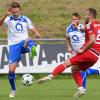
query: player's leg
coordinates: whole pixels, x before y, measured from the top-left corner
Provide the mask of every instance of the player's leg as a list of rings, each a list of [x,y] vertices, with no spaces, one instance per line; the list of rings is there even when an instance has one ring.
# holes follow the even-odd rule
[[[71,66],[71,64],[69,60],[66,61],[62,64],[61,64],[54,68],[54,69],[51,74],[45,77],[41,78],[37,81],[37,83],[41,83],[40,84],[50,80],[56,76],[61,73],[67,68]]]
[[[45,77],[41,78],[36,82],[39,83],[40,83],[40,84],[47,81],[52,79],[54,77],[63,72],[66,68],[70,67],[71,63],[68,58],[64,63],[61,64],[54,68],[54,69],[51,73],[51,74]],[[75,55],[76,55],[76,54],[75,53]],[[73,54],[73,56],[74,56],[74,55]]]
[[[85,91],[86,89],[86,82],[87,76],[86,75],[86,71],[82,71],[81,73],[80,71],[82,78],[82,85],[84,88]]]
[[[78,87],[82,87],[82,77],[80,73],[80,69],[76,66],[73,66],[71,67],[72,75]]]
[[[35,55],[36,56],[37,55],[36,50],[36,43],[32,40],[29,39],[25,41],[24,44],[25,49],[26,47],[26,52],[30,52],[30,58],[33,59]],[[24,51],[25,51],[25,50],[24,49]]]
[[[99,57],[98,55],[96,56],[90,52],[89,51],[87,51],[81,54],[81,56],[79,55],[80,56],[74,59],[73,58],[71,60],[72,63],[74,63],[75,61],[80,63],[75,64],[78,65],[79,69],[84,71],[87,70],[89,67],[93,66],[97,61]],[[84,88],[80,88],[80,87],[78,87],[78,91],[76,92],[76,94],[75,94],[78,97],[81,96],[81,91],[84,91]],[[87,61],[85,62],[85,61]],[[82,87],[84,87],[82,86]],[[82,84],[83,85],[83,84]],[[83,94],[82,95],[83,95]]]
[[[73,65],[77,65],[77,67],[81,70],[85,71],[86,70],[90,67],[94,65],[98,59],[98,55],[96,56],[90,52],[88,51],[87,51],[83,53],[78,55],[78,54],[75,56],[71,58],[70,59],[71,64]],[[74,70],[74,74],[72,71],[73,77],[78,87],[78,90],[75,94],[76,97],[80,97],[81,95],[85,94],[84,87],[83,89],[82,82],[82,77],[79,71],[75,69],[73,69],[77,71],[75,72]],[[76,68],[75,66],[74,68]]]
[[[8,76],[9,82],[11,86],[11,92],[9,96],[10,97],[15,97],[16,88],[15,81],[16,77],[15,72],[16,68],[16,64],[9,64],[9,71]]]
[[[97,69],[88,68],[86,71],[86,74],[87,76],[93,74],[99,74],[99,70]]]
[[[49,80],[53,77],[61,73],[66,69],[64,68],[70,68],[68,67],[75,65],[79,65],[77,67],[81,70],[85,70],[89,67],[92,66],[93,66],[93,65],[98,59],[98,57],[93,54],[90,53],[92,52],[87,51],[81,54],[78,54],[67,60],[66,60],[64,64],[61,64],[56,67],[52,73],[52,74],[49,75],[38,80],[38,83],[42,83],[43,82],[48,81],[48,76],[50,79]],[[74,75],[74,78],[76,82],[78,85],[78,90],[75,95],[75,96],[79,97],[84,94],[84,88],[82,86],[82,78],[80,73],[79,72],[78,70],[77,73],[72,74]],[[87,61],[88,58],[88,62],[84,62]],[[89,66],[87,67],[85,66]]]
[[[78,89],[79,90],[75,93],[75,97],[79,97],[84,94],[85,94],[84,87],[83,89],[82,82],[82,77],[80,73],[80,69],[76,66],[72,66],[71,69],[73,78],[75,81],[77,85]]]
[[[81,72],[82,78],[82,84],[85,90],[86,88],[86,77],[92,74],[99,74],[99,70],[97,69],[88,68],[87,70],[83,72],[84,71]]]
[[[9,96],[10,97],[15,97],[16,88],[15,81],[16,77],[15,73],[16,67],[16,63],[20,61],[21,57],[21,53],[20,44],[15,44],[17,45],[10,46],[9,49],[9,70],[8,77],[11,88],[11,92]]]
[[[72,65],[70,61],[68,60],[66,61],[65,62],[65,63],[59,65],[55,68],[51,74],[45,77],[41,78],[36,82],[40,83],[43,83],[50,80],[54,77],[63,72],[64,70]],[[74,79],[78,87],[78,90],[75,95],[76,96],[78,97],[84,94],[85,92],[83,87],[82,86],[82,77],[79,71],[80,70],[76,70],[72,72],[73,76]],[[77,66],[74,66],[74,68],[78,69]]]
[[[86,89],[86,80],[88,75],[95,74],[99,74],[99,70],[97,69],[88,68],[86,71],[82,71],[81,73],[82,79],[82,85],[84,88],[84,92]]]
[[[41,84],[42,83],[50,80],[54,77],[63,72],[66,68],[66,64],[64,63],[59,65],[52,71],[52,73],[51,74],[45,77],[39,79],[37,82]]]

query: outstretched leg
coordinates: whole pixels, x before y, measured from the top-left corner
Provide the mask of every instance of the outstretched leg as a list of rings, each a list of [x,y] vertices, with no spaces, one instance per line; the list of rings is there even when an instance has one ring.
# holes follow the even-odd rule
[[[99,70],[97,69],[88,68],[87,70],[83,72],[84,71],[81,72],[82,78],[82,85],[84,88],[85,90],[86,88],[86,80],[87,76],[91,75],[92,74],[99,74]]]
[[[50,80],[54,77],[63,72],[66,68],[66,64],[64,63],[59,65],[52,71],[52,73],[51,74],[45,77],[41,78],[36,82],[40,83],[43,83]]]

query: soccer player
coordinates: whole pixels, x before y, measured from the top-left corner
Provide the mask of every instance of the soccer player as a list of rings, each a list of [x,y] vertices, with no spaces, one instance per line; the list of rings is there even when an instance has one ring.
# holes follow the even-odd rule
[[[81,70],[84,71],[88,69],[90,67],[94,65],[97,61],[99,57],[100,51],[100,24],[96,19],[97,12],[96,11],[94,8],[88,8],[86,11],[86,28],[84,30],[86,34],[85,35],[85,44],[83,46],[76,50],[77,54],[70,58],[66,60],[65,61],[65,62],[59,65],[54,69],[50,75],[44,77],[39,79],[38,82],[39,83],[40,83],[50,80],[57,75],[61,73],[67,68],[71,67],[72,74],[75,81],[77,85],[78,89],[78,90],[75,94],[76,97],[80,97],[81,95],[85,94],[84,89],[84,87],[82,85],[82,77],[80,73]],[[75,37],[74,39],[76,39]]]
[[[66,34],[66,40],[67,44],[66,44],[68,52],[67,50],[67,52],[71,53],[72,52],[76,52],[78,48],[82,47],[83,43],[84,45],[85,39],[85,33],[83,29],[85,28],[85,26],[81,24],[80,24],[79,20],[80,22],[80,15],[77,13],[73,13],[72,17],[72,21],[68,28],[67,27]],[[86,89],[86,77],[92,74],[100,74],[100,68],[98,67],[96,68],[89,68],[85,71],[81,71],[82,79],[82,84],[84,88],[85,91]]]
[[[33,58],[36,54],[36,45],[34,41],[28,37],[28,30],[30,30],[34,35],[34,36],[39,38],[40,36],[39,32],[37,30],[29,18],[23,15],[21,15],[21,9],[20,4],[16,2],[12,2],[10,5],[10,6],[6,13],[0,20],[0,25],[4,24],[7,28],[8,29],[7,32],[8,37],[9,53],[9,70],[8,77],[11,87],[11,92],[9,96],[10,97],[15,97],[16,88],[15,84],[15,80],[16,76],[15,75],[16,65],[21,59],[21,54],[25,54],[24,53],[30,52],[30,57]]]
[[[72,54],[77,52],[77,49],[81,48],[85,42],[85,34],[84,30],[85,26],[81,24],[80,23],[80,15],[77,13],[73,13],[72,15],[72,19],[71,24],[67,27],[66,32],[66,40],[67,52],[72,53]],[[100,68],[98,67],[96,68],[89,68],[85,71],[81,71],[82,79],[82,85],[84,88],[85,91],[86,89],[86,78],[88,75],[95,74],[99,74],[100,72]]]

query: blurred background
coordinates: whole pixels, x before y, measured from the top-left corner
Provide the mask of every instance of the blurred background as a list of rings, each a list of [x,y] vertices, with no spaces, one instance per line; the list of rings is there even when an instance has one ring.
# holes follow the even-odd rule
[[[96,9],[98,13],[97,18],[100,19],[100,0],[3,0],[5,1],[0,0],[0,16],[1,18],[4,14],[7,8],[7,6],[10,2],[15,1],[20,2],[22,9],[22,13],[27,16],[32,20],[34,24],[38,29],[42,36],[42,38],[63,38],[65,33],[65,30],[68,24],[70,23],[71,15],[74,12],[79,12],[79,13],[81,16],[81,20],[83,23],[84,19],[84,15],[85,11],[88,7],[92,7]],[[6,38],[6,33],[5,28],[1,27],[0,28],[0,38]]]

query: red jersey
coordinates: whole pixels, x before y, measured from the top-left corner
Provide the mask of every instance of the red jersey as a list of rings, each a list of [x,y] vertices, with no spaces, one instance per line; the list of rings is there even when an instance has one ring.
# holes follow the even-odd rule
[[[89,40],[89,35],[91,34],[95,34],[96,38],[95,43],[92,44],[91,47],[92,48],[99,52],[100,52],[100,23],[96,20],[94,20],[94,21],[88,24],[87,25],[85,33],[86,33],[85,42],[86,42],[85,45]]]

